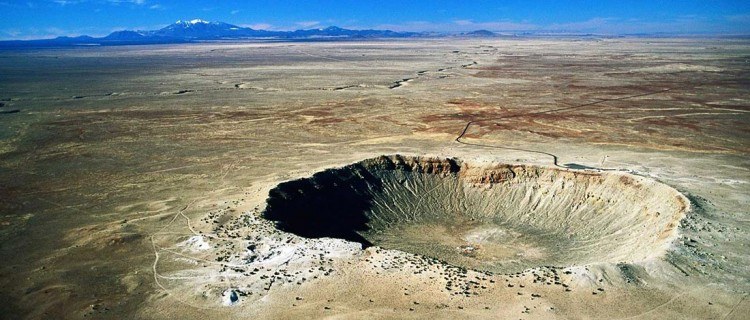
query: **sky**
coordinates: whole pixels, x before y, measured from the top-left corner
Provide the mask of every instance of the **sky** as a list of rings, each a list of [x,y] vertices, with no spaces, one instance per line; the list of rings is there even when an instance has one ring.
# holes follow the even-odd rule
[[[177,20],[201,19],[224,22],[257,29],[290,30],[336,26],[354,29],[374,28],[401,31],[461,32],[482,29],[501,32],[563,32],[613,34],[648,33],[656,32],[686,34],[750,34],[750,0],[683,0],[551,1],[417,0],[386,1],[372,0],[265,1],[255,0],[242,1],[152,0],[0,0],[0,39],[33,39],[83,35],[102,36],[118,30],[151,30],[163,27]]]

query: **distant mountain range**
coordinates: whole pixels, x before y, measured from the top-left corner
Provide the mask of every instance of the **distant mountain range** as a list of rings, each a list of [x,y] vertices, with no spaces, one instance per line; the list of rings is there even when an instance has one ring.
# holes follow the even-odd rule
[[[564,37],[587,38],[626,37],[675,37],[675,34],[637,34],[607,35],[568,33],[557,31],[534,31],[506,33],[498,33],[486,30],[479,30],[455,34],[428,32],[399,32],[388,30],[358,30],[346,29],[333,26],[325,28],[288,31],[275,31],[254,29],[246,27],[242,27],[222,22],[212,22],[199,19],[185,21],[180,20],[159,30],[139,31],[124,30],[114,32],[106,36],[97,38],[88,36],[68,37],[64,36],[52,39],[0,41],[0,48],[27,47],[95,46],[185,43],[203,41],[262,40],[270,40],[293,41],[365,39],[390,38],[426,38],[449,37],[475,38],[514,37]],[[750,38],[748,35],[730,35],[729,38]]]
[[[182,43],[199,41],[222,40],[267,39],[291,40],[296,39],[361,39],[384,38],[406,38],[428,36],[427,34],[410,32],[398,32],[387,30],[351,30],[333,26],[325,28],[290,31],[275,31],[261,30],[238,26],[222,22],[212,22],[199,19],[187,21],[178,21],[161,29],[148,31],[134,31],[126,30],[114,32],[104,37],[97,38],[88,36],[70,37],[60,37],[52,39],[0,41],[0,46],[66,46],[148,44],[171,43]]]

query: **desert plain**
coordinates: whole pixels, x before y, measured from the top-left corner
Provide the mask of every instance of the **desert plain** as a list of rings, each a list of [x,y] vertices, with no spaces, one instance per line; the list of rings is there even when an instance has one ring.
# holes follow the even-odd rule
[[[657,38],[522,38],[279,42],[215,42],[194,44],[0,50],[0,314],[7,319],[99,318],[180,319],[420,318],[585,319],[744,319],[750,314],[750,105],[750,43],[747,39]]]

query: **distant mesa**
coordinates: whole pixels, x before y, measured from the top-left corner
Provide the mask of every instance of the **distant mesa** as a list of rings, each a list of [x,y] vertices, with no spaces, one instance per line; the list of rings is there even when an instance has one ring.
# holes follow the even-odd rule
[[[477,31],[473,31],[461,34],[462,36],[473,37],[496,37],[499,35],[494,32],[487,30],[475,30]]]
[[[71,37],[63,36],[56,38],[61,40],[78,41],[88,41],[94,39],[93,37],[82,35],[84,36]]]
[[[145,36],[139,32],[133,31],[124,30],[122,31],[117,31],[110,34],[102,39],[113,41],[132,41],[141,40],[145,38]]]

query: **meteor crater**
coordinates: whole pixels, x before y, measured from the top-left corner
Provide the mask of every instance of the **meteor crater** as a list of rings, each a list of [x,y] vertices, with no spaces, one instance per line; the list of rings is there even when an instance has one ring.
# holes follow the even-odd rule
[[[541,266],[571,266],[598,263],[638,262],[663,255],[676,236],[679,222],[690,208],[688,200],[675,189],[653,180],[625,173],[575,170],[528,165],[463,161],[455,158],[418,157],[394,155],[368,159],[343,167],[324,170],[306,178],[281,183],[270,191],[264,217],[275,222],[278,229],[308,238],[338,238],[360,243],[365,247],[374,246],[437,258],[449,264],[483,271],[510,273]]]

